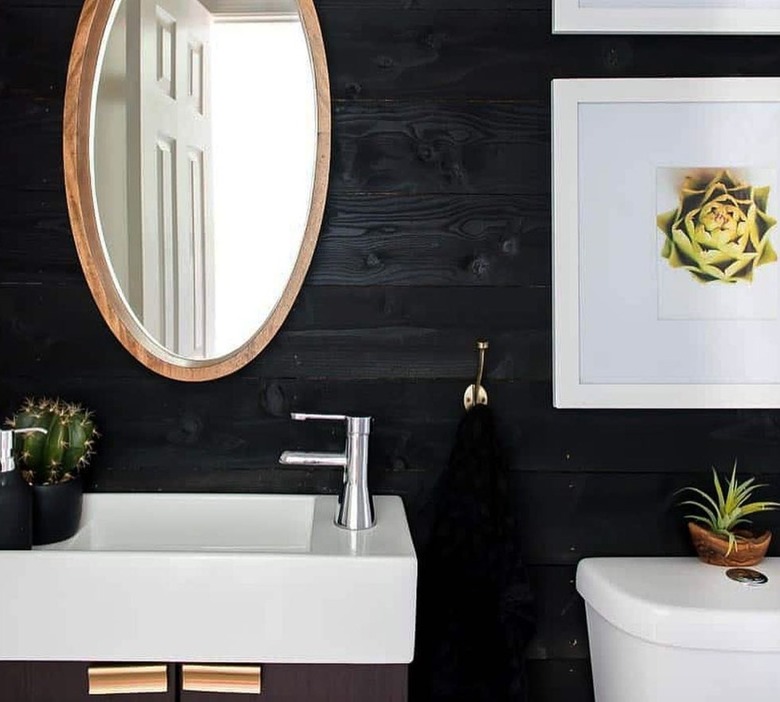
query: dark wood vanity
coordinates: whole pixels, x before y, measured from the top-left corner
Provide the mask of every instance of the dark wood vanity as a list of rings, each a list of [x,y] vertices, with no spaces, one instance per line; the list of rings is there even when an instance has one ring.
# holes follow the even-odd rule
[[[84,702],[103,699],[107,702],[249,702],[255,698],[264,702],[405,702],[407,698],[407,665],[270,664],[260,666],[261,692],[212,692],[185,690],[183,665],[170,663],[163,666],[149,666],[164,669],[158,671],[167,685],[167,692],[132,692],[132,684],[127,685],[128,692],[90,694],[90,668],[108,665],[79,662],[0,662],[0,698],[4,702]],[[256,671],[259,666],[247,666]]]

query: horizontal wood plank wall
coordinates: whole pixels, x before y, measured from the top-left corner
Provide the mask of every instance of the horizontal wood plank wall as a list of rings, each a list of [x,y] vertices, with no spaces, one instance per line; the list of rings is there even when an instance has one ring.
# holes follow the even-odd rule
[[[70,235],[62,182],[61,114],[69,47],[80,8],[80,0],[3,0],[0,13],[0,408],[6,416],[26,394],[58,394],[94,407],[104,434],[90,479],[92,490],[333,492],[340,482],[334,470],[278,467],[275,460],[282,448],[336,449],[342,439],[332,428],[294,426],[287,418],[290,410],[357,412],[376,416],[371,473],[375,491],[403,495],[414,527],[425,512],[426,498],[445,463],[461,411],[460,398],[475,369],[474,340],[483,336],[491,340],[486,380],[513,466],[526,552],[539,600],[539,632],[528,653],[533,700],[582,702],[592,699],[583,607],[574,589],[575,564],[584,556],[688,553],[672,492],[689,481],[702,481],[711,463],[727,468],[737,455],[745,469],[779,478],[780,414],[772,411],[556,411],[551,408],[550,199],[550,79],[556,77],[779,75],[780,54],[774,37],[552,37],[549,0],[321,0],[317,3],[330,62],[334,124],[331,184],[321,239],[307,283],[284,329],[261,357],[234,376],[204,385],[181,385],[152,375],[127,355],[106,329],[87,291]]]

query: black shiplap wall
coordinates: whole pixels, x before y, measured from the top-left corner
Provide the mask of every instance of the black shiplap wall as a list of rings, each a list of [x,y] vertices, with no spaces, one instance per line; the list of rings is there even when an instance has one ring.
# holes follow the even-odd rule
[[[327,427],[293,425],[286,417],[290,409],[368,413],[377,418],[371,447],[374,491],[404,495],[413,526],[447,457],[465,386],[474,377],[476,337],[491,340],[486,381],[514,467],[528,561],[539,596],[539,632],[529,651],[533,700],[583,702],[592,699],[583,609],[573,587],[575,564],[583,556],[688,553],[671,493],[685,483],[707,479],[703,472],[713,462],[726,469],[736,455],[746,469],[770,475],[779,473],[780,414],[766,411],[554,411],[551,406],[549,79],[556,77],[780,75],[780,43],[774,37],[551,37],[549,0],[318,0],[317,5],[328,51],[333,99],[334,135],[330,192],[321,240],[305,287],[284,329],[260,358],[232,377],[201,385],[180,384],[152,375],[128,356],[110,334],[90,299],[70,236],[61,171],[61,111],[70,44],[80,8],[80,0],[2,0],[0,15],[0,408],[5,415],[27,394],[48,393],[82,401],[97,411],[104,435],[91,477],[92,490],[334,491],[340,478],[336,472],[278,467],[275,459],[284,447],[336,449],[342,438]]]

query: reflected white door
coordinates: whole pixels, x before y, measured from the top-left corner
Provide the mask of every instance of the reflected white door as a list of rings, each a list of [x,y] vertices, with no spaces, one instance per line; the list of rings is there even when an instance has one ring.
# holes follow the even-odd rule
[[[128,77],[133,87],[128,100],[128,193],[130,216],[129,228],[138,238],[132,245],[131,270],[143,272],[131,283],[130,304],[142,319],[143,325],[158,342],[176,354],[192,358],[208,356],[212,345],[214,303],[211,138],[209,91],[211,14],[196,0],[128,0]]]

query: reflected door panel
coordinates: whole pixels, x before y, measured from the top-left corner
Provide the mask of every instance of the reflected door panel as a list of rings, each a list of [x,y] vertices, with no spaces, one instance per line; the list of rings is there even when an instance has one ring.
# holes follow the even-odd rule
[[[207,358],[212,340],[214,298],[212,260],[212,195],[211,160],[212,146],[208,83],[212,17],[197,0],[159,0],[155,2],[130,0],[127,8],[128,92],[128,211],[140,214],[139,221],[128,223],[128,231],[138,238],[131,243],[130,259],[135,262],[129,283],[131,307],[139,313],[146,331],[158,342],[178,355],[190,358]]]

